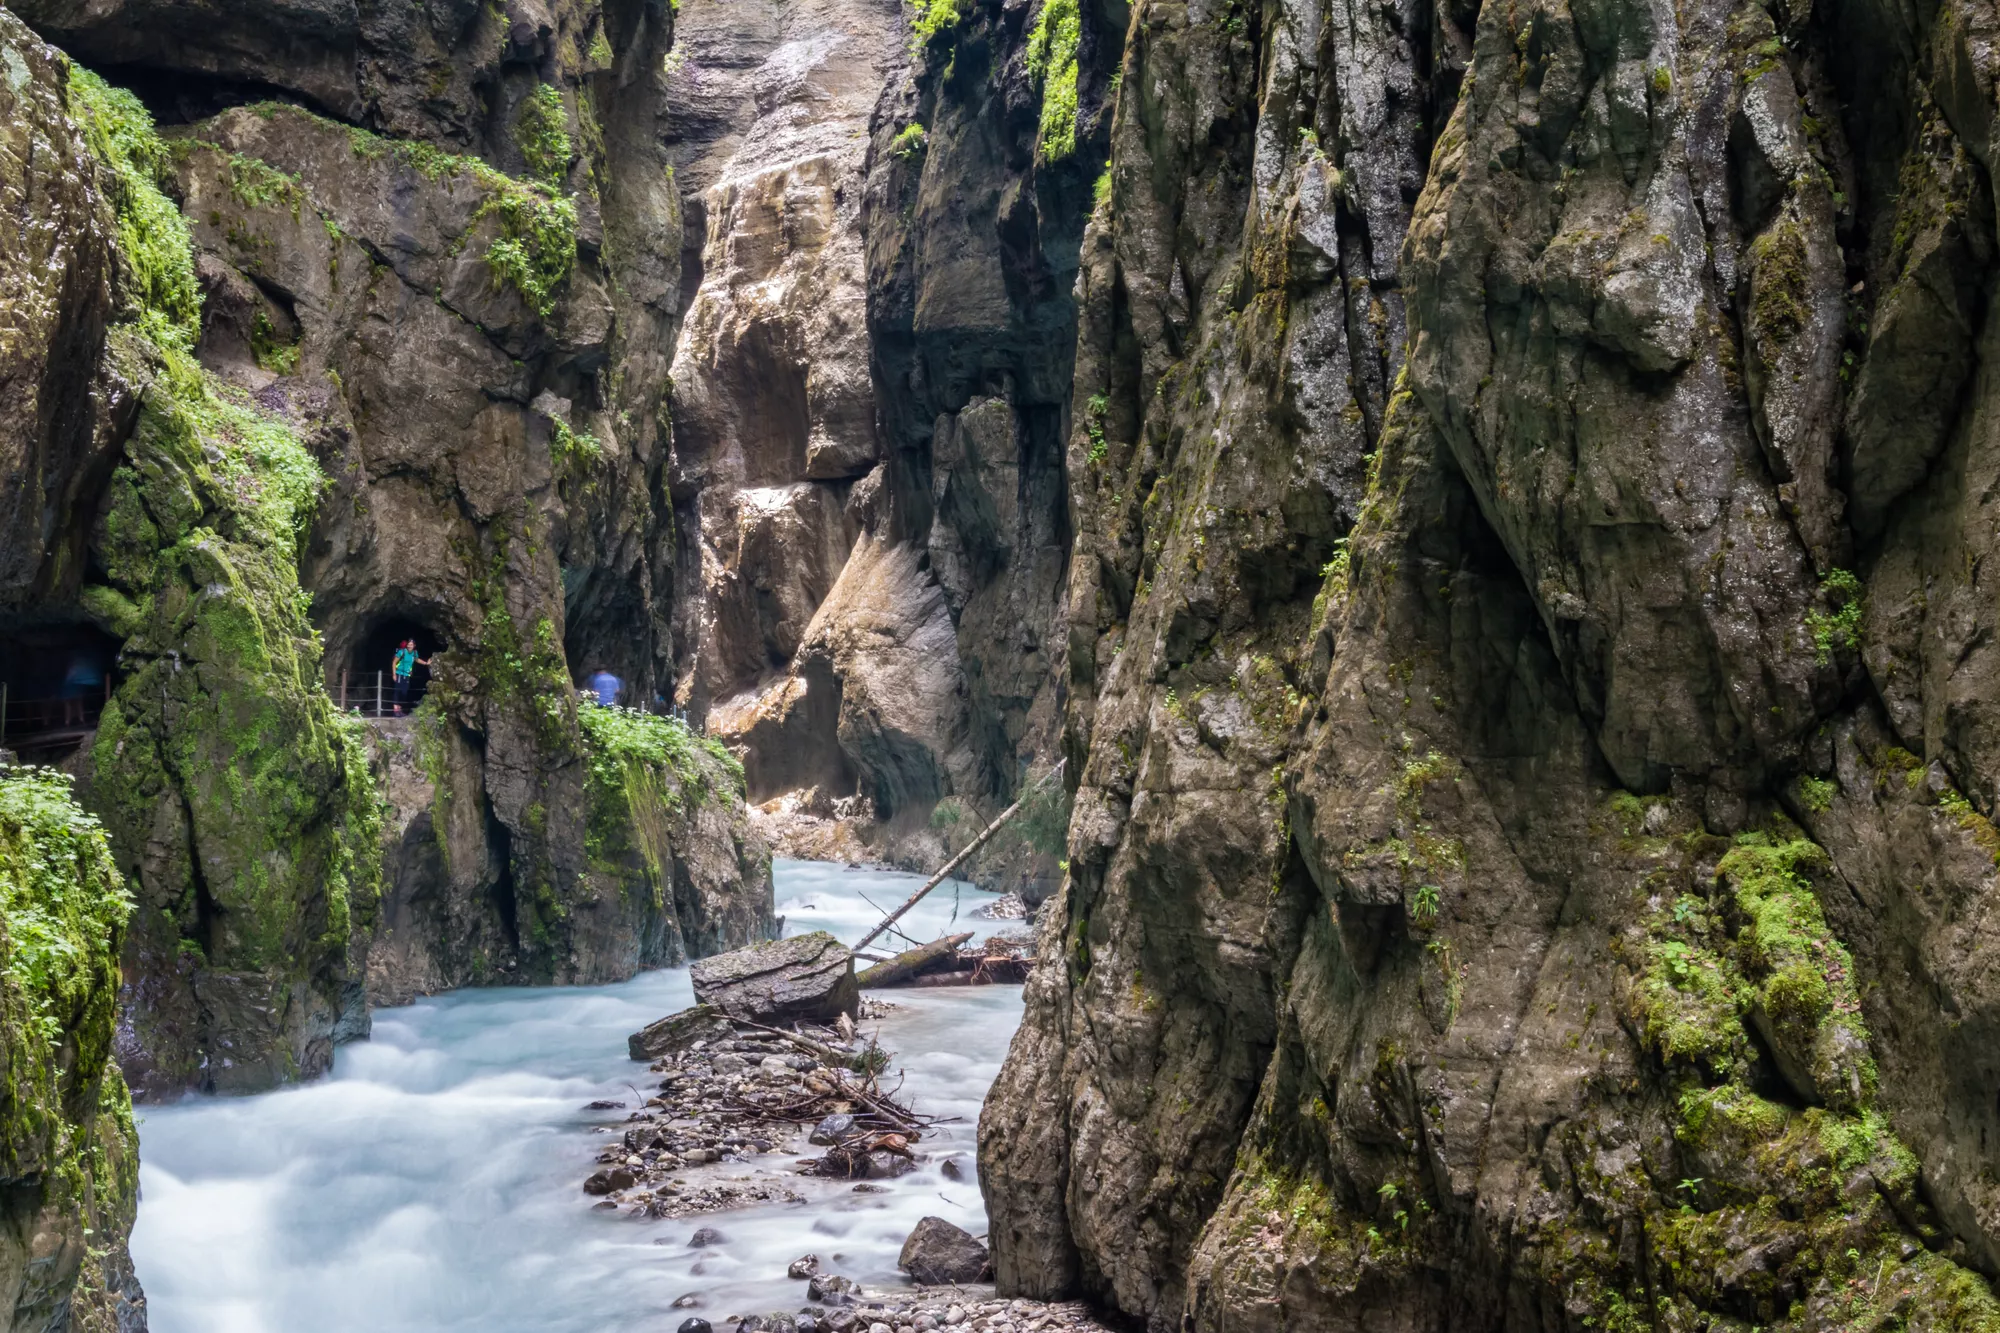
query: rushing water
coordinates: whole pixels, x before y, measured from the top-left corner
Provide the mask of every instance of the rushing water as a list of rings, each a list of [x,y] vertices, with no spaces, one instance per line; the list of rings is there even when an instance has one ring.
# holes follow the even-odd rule
[[[313,1084],[243,1099],[194,1099],[141,1112],[142,1202],[131,1245],[156,1333],[336,1333],[476,1329],[489,1333],[577,1333],[678,1324],[674,1299],[695,1292],[706,1317],[800,1307],[805,1285],[783,1277],[789,1260],[814,1251],[834,1270],[880,1286],[901,1280],[893,1265],[903,1238],[922,1215],[937,1214],[980,1234],[986,1223],[972,1164],[975,1116],[1021,1015],[1019,986],[894,992],[899,1010],[874,1025],[906,1074],[905,1095],[927,1113],[962,1117],[927,1140],[927,1167],[868,1195],[839,1182],[784,1176],[808,1201],[661,1222],[593,1211],[579,1187],[606,1139],[589,1127],[623,1122],[623,1113],[581,1110],[590,1099],[630,1096],[647,1071],[625,1057],[626,1034],[692,1000],[684,968],[603,987],[470,990],[375,1013],[372,1039],[341,1048],[330,1076]],[[822,927],[851,942],[885,911],[914,890],[919,877],[781,860],[776,864],[778,908],[789,934]],[[1000,924],[968,915],[991,895],[948,883],[905,919],[910,935],[927,941],[953,927],[989,932]],[[695,1251],[686,1242],[704,1224],[722,1231],[725,1244]],[[937,1163],[955,1154],[967,1168],[962,1182],[944,1178]]]

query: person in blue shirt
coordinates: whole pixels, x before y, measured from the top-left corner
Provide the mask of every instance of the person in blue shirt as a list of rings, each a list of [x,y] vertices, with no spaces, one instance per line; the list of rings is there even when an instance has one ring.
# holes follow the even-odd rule
[[[411,693],[414,667],[420,665],[428,668],[431,660],[418,658],[414,639],[405,639],[392,656],[392,673],[396,701],[394,709],[396,715],[402,715]]]
[[[87,721],[88,702],[103,690],[104,674],[96,660],[86,653],[78,653],[73,657],[64,680],[62,691],[65,725],[81,725]]]
[[[599,705],[607,707],[615,706],[622,691],[622,680],[601,668],[587,680],[588,687],[595,696]]]

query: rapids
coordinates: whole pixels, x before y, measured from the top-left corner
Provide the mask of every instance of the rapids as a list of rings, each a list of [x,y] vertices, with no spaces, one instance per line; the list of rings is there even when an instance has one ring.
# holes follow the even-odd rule
[[[705,1318],[800,1308],[806,1285],[783,1276],[791,1259],[817,1252],[826,1268],[878,1286],[901,1281],[894,1265],[902,1240],[921,1217],[933,1213],[981,1235],[986,1220],[972,1161],[976,1115],[1021,1016],[1020,986],[885,993],[899,1010],[871,1024],[906,1075],[905,1099],[927,1113],[961,1117],[926,1141],[926,1168],[864,1195],[842,1182],[784,1176],[808,1200],[674,1220],[638,1221],[593,1210],[579,1186],[607,1139],[589,1127],[623,1122],[624,1113],[581,1110],[593,1098],[632,1097],[647,1071],[625,1056],[626,1034],[693,999],[682,967],[603,987],[470,989],[375,1013],[372,1038],[342,1048],[327,1079],[248,1098],[197,1098],[140,1111],[142,1201],[131,1245],[155,1333],[337,1333],[475,1329],[488,1333],[588,1333],[615,1328],[674,1328],[686,1313],[671,1303],[693,1292]],[[775,866],[777,906],[788,934],[822,927],[851,942],[903,899],[921,882],[918,876],[781,860]],[[904,920],[911,936],[928,941],[953,926],[985,932],[1021,924],[968,918],[991,895],[949,882]],[[722,1231],[726,1243],[697,1251],[686,1242],[703,1225]],[[945,1179],[937,1163],[956,1154],[966,1178]],[[781,1152],[755,1161],[781,1172],[794,1158]]]

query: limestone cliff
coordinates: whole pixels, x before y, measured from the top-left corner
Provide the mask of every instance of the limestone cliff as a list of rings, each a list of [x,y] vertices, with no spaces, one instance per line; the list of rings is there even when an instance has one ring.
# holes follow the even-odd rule
[[[1977,924],[1997,887],[1981,556],[1989,400],[1982,359],[1992,252],[1990,15],[1975,7],[1455,6],[1382,8],[1141,2],[1127,25],[1108,192],[1086,235],[1069,475],[1076,502],[1066,742],[1079,778],[1066,881],[1020,1034],[982,1120],[982,1169],[1002,1286],[1037,1293],[1080,1288],[1161,1329],[1993,1327],[2000,1247],[1989,1029],[2000,1007]]]
[[[690,800],[647,779],[623,808],[598,798],[595,771],[634,761],[616,714],[580,713],[572,681],[601,668],[625,678],[629,701],[654,704],[671,675],[673,544],[665,483],[665,379],[678,307],[679,214],[658,126],[671,8],[635,3],[433,7],[417,22],[405,5],[303,15],[276,27],[263,7],[19,5],[21,14],[152,101],[75,69],[10,18],[37,103],[8,122],[19,142],[6,183],[18,196],[19,337],[6,347],[8,529],[44,554],[7,567],[6,625],[91,633],[118,652],[102,720],[79,767],[137,897],[119,1056],[141,1094],[249,1089],[324,1070],[335,1040],[365,1032],[369,944],[393,920],[403,983],[375,997],[484,980],[606,980],[769,933],[767,856],[740,818],[741,776],[680,733],[639,746],[679,756]],[[435,753],[432,809],[383,824],[366,726],[342,711],[365,700],[390,643],[407,634],[424,642]]]
[[[831,0],[805,5],[708,3],[684,7],[673,96],[681,128],[680,177],[706,238],[687,252],[693,297],[675,358],[675,492],[684,540],[681,697],[743,754],[753,799],[824,812],[833,799],[859,795],[880,825],[870,838],[887,854],[934,864],[970,815],[991,815],[1055,757],[1060,588],[1068,552],[1068,500],[1059,458],[1074,336],[1073,261],[1102,144],[1103,61],[1071,31],[1056,61],[1073,107],[1065,142],[1037,150],[1047,34],[1026,9],[984,5],[909,10],[877,0]],[[1038,890],[1055,860],[1017,843],[1010,857],[989,858],[982,877]]]

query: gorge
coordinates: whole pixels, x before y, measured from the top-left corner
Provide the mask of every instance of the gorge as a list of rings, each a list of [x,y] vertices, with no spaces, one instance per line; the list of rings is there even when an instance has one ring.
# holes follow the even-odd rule
[[[1102,1318],[1149,1330],[2000,1329],[2000,948],[1983,929],[2000,887],[2000,604],[1984,578],[2000,440],[1991,348],[2000,13],[1982,0],[1383,0],[7,0],[0,26],[0,749],[0,1048],[6,1060],[0,1298],[18,1329],[140,1329],[149,1274],[128,1254],[149,1112],[165,1127],[393,1050],[342,1044],[499,996],[668,993],[685,961],[775,936],[772,852],[933,868],[1017,797],[1056,791],[970,874],[1040,905],[1038,962],[977,1126],[978,1181],[1001,1295],[1088,1301]],[[426,664],[399,699],[382,679],[402,643]],[[578,692],[608,673],[624,708]]]

